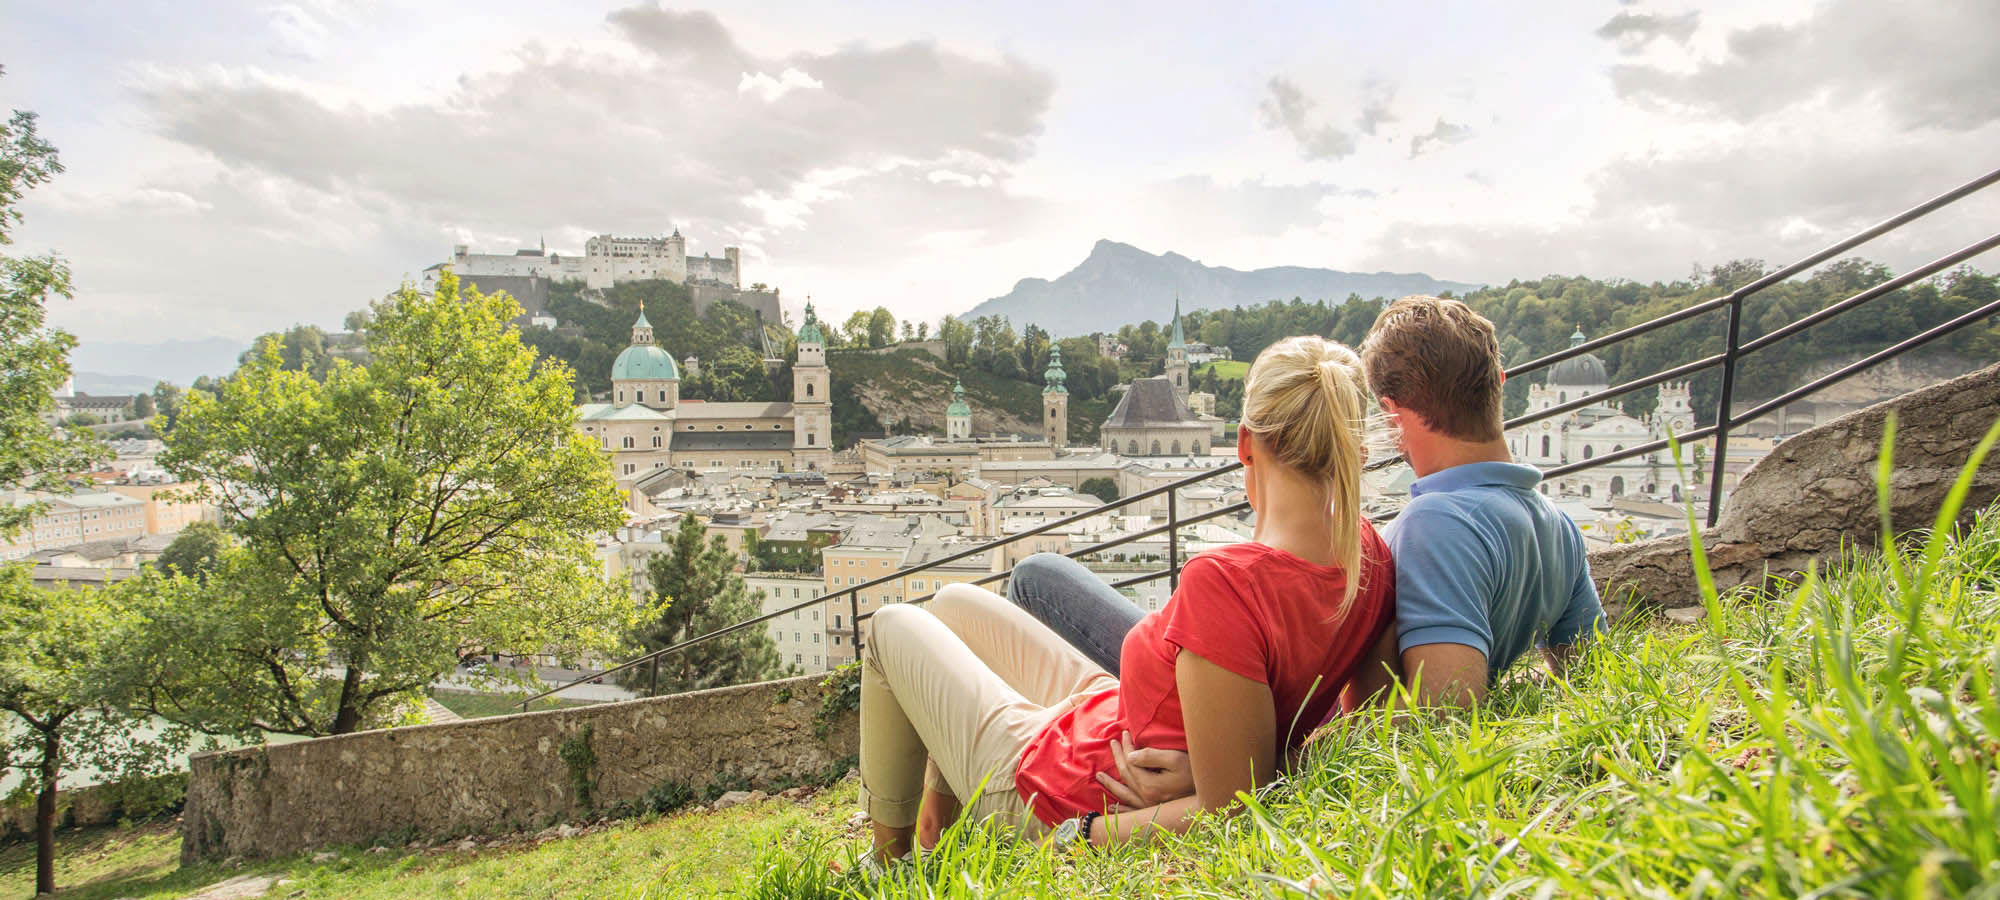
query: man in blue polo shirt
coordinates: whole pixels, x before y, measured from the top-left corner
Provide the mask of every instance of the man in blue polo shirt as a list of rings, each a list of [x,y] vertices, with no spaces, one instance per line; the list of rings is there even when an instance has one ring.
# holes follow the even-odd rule
[[[1557,675],[1602,618],[1578,528],[1537,491],[1539,471],[1513,462],[1502,432],[1502,369],[1492,324],[1459,301],[1413,295],[1390,304],[1379,316],[1360,352],[1371,386],[1397,433],[1399,446],[1418,478],[1411,486],[1412,500],[1385,532],[1396,568],[1396,633],[1403,678],[1421,705],[1469,705],[1480,700],[1502,672],[1531,647],[1540,647],[1551,671]]]

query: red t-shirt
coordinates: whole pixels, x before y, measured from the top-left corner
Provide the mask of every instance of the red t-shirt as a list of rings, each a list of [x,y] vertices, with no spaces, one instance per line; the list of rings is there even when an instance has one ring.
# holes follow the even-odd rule
[[[1051,826],[1090,810],[1104,810],[1116,802],[1094,779],[1095,772],[1117,773],[1110,742],[1128,728],[1139,746],[1184,750],[1188,748],[1175,675],[1176,656],[1185,649],[1231,672],[1271,687],[1282,749],[1297,745],[1332,712],[1342,691],[1392,619],[1395,581],[1388,548],[1364,519],[1360,589],[1344,618],[1337,616],[1347,577],[1341,569],[1309,563],[1287,552],[1252,542],[1201,553],[1185,564],[1178,589],[1163,609],[1147,615],[1128,634],[1122,646],[1120,686],[1092,696],[1054,719],[1024,750],[1016,775],[1017,790],[1039,818]]]

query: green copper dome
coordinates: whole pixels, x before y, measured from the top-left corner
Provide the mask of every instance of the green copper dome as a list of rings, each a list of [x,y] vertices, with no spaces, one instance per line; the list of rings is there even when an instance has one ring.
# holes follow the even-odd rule
[[[613,381],[646,381],[679,380],[677,364],[669,353],[654,343],[652,328],[642,309],[633,328],[633,343],[617,357],[612,368],[611,377]]]
[[[971,411],[969,405],[965,402],[962,383],[955,382],[953,391],[954,401],[947,407],[947,417],[971,417]]]
[[[635,380],[640,381],[679,380],[677,364],[671,355],[659,346],[647,344],[630,346],[617,357],[612,368],[611,377],[613,381]]]
[[[1062,365],[1061,352],[1058,345],[1051,343],[1049,362],[1044,374],[1045,382],[1044,394],[1067,393],[1066,384],[1066,374]]]
[[[811,302],[805,306],[804,322],[797,333],[798,342],[802,344],[807,343],[825,344],[825,338],[817,322]]]

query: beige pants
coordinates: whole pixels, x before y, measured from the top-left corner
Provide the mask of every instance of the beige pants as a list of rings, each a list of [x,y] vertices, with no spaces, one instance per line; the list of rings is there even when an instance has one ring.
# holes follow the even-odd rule
[[[1023,749],[1052,719],[1086,696],[1116,686],[1117,681],[1028,614],[991,592],[963,584],[944,588],[926,606],[889,605],[876,612],[862,676],[860,720],[861,804],[876,823],[897,828],[914,825],[925,783],[968,802],[963,814],[975,820],[997,819],[1033,837],[1046,830],[1015,790],[1015,773]]]

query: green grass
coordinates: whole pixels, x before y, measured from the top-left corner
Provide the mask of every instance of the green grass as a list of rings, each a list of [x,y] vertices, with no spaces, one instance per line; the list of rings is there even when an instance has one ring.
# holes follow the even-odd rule
[[[1207,372],[1213,371],[1219,380],[1230,381],[1240,381],[1247,377],[1251,363],[1247,361],[1225,360],[1217,360],[1194,367],[1192,375],[1198,377]]]
[[[178,869],[180,841],[176,825],[59,832],[57,877],[63,898],[176,898],[225,879],[241,875],[273,875],[292,881],[268,896],[365,900],[411,897],[490,898],[684,898],[734,895],[753,885],[758,873],[750,864],[765,852],[781,854],[812,839],[842,835],[857,800],[854,786],[844,782],[801,805],[780,799],[718,812],[688,811],[657,819],[614,824],[601,833],[522,846],[458,852],[450,841],[441,848],[373,853],[358,847],[339,848],[333,860],[315,864],[309,855],[234,867],[212,864]],[[0,900],[32,896],[34,857],[31,841],[0,847]]]
[[[448,709],[464,718],[479,718],[523,712],[518,703],[526,694],[513,696],[448,690],[431,690],[430,696]],[[538,711],[592,705],[587,701],[566,700],[557,698],[544,698],[531,704],[528,711]]]

